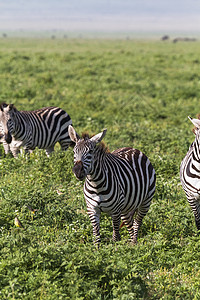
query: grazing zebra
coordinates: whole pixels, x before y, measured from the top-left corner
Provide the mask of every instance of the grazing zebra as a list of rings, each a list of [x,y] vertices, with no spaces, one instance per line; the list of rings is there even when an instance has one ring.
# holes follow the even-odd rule
[[[100,216],[101,212],[106,212],[112,217],[113,227],[113,241],[121,240],[119,231],[121,218],[127,227],[129,233],[133,244],[137,242],[138,231],[144,217],[149,209],[151,201],[155,191],[155,187],[156,177],[154,169],[149,160],[143,153],[138,150],[130,148],[122,148],[110,153],[101,142],[106,133],[106,130],[90,138],[87,134],[81,139],[72,126],[69,126],[69,135],[71,140],[75,142],[74,153],[74,164],[73,171],[78,180],[82,180],[86,177],[84,188],[84,194],[87,206],[87,211],[93,227],[94,242],[99,246],[100,242]],[[137,216],[133,222],[133,216],[137,209]]]
[[[65,111],[58,107],[47,107],[33,111],[19,111],[15,108],[13,104],[9,104],[3,103],[0,108],[1,110],[1,120],[3,128],[5,141],[9,144],[11,143],[13,156],[16,157],[18,156],[20,146],[24,148],[26,152],[33,150],[37,147],[41,149],[45,149],[48,157],[53,150],[54,152],[54,145],[59,142],[62,150],[67,150],[68,146],[73,144],[69,137],[68,131],[68,127],[72,122],[70,117]]]
[[[194,131],[195,135],[195,139],[193,143],[191,145],[188,151],[181,164],[180,171],[180,178],[182,186],[186,194],[187,199],[189,203],[194,214],[197,229],[200,230],[200,120],[198,119],[193,119],[189,117],[188,117],[190,120],[195,126],[196,127]]]

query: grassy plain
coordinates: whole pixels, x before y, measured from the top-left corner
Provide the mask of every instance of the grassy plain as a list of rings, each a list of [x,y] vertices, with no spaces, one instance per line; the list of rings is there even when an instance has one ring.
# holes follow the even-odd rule
[[[86,212],[82,189],[83,183],[77,181],[71,170],[73,163],[73,153],[71,149],[65,153],[59,151],[59,146],[50,158],[46,157],[44,151],[36,150],[29,159],[22,155],[17,159],[3,156],[3,148],[1,148],[0,171],[1,178],[0,191],[0,299],[191,299],[200,299],[200,240],[195,227],[194,218],[179,181],[179,169],[180,163],[193,139],[192,126],[187,118],[188,114],[194,117],[200,112],[200,64],[199,51],[200,43],[176,43],[156,41],[94,40],[64,40],[0,39],[0,100],[9,103],[14,103],[19,110],[29,110],[52,105],[59,106],[68,112],[78,133],[85,131],[98,134],[104,127],[108,129],[104,140],[111,150],[125,146],[130,146],[141,150],[148,156],[155,168],[157,175],[157,189],[149,212],[145,218],[139,233],[138,244],[133,248],[128,242],[129,237],[125,228],[121,229],[122,241],[116,244],[112,243],[112,232],[111,219],[103,214],[101,220],[101,228],[102,242],[100,250],[96,251],[92,243],[92,228]],[[25,228],[16,228],[14,224],[16,214]],[[37,210],[33,216],[26,205],[30,205]]]

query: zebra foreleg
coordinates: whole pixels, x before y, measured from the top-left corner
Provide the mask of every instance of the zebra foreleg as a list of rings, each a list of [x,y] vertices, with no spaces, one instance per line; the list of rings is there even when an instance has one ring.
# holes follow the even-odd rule
[[[12,153],[11,152],[9,144],[7,144],[4,140],[3,142],[3,146],[6,156],[8,153]]]
[[[14,158],[17,158],[19,153],[20,153],[20,151],[19,147],[15,147],[14,145],[14,147],[10,146],[11,151]]]
[[[112,215],[113,232],[113,240],[114,242],[122,240],[121,239],[121,237],[119,231],[121,218],[120,214],[116,214],[118,215]]]
[[[198,201],[195,199],[189,200],[188,198],[188,201],[194,214],[196,226],[198,231],[199,229],[200,231],[200,205],[199,201]]]
[[[100,237],[100,213],[92,212],[89,210],[88,209],[88,213],[91,223],[92,223],[93,231],[93,241],[95,245],[99,248],[101,240]]]

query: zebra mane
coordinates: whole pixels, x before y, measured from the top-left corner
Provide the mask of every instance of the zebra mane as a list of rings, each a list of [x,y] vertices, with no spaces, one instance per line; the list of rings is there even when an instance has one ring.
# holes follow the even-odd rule
[[[105,153],[109,153],[110,152],[108,148],[102,140],[98,145],[98,148],[105,152]],[[87,132],[83,132],[82,135],[82,137],[85,141],[93,137],[94,135],[95,134],[89,135]]]
[[[82,138],[85,140],[90,139],[93,135],[90,136],[87,132],[83,132],[85,133],[82,133]]]

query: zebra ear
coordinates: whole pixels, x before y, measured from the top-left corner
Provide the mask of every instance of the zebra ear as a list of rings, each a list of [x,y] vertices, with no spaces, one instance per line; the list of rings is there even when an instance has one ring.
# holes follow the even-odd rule
[[[73,127],[74,126],[69,125],[68,127],[68,131],[70,139],[74,142],[77,143],[80,138],[79,135],[78,135]]]
[[[107,129],[104,129],[103,132],[100,133],[92,137],[90,140],[96,143],[102,142],[101,141],[104,137],[106,135]]]
[[[188,116],[189,120],[193,123],[195,127],[200,128],[200,120],[199,119],[195,119],[191,118]]]
[[[4,107],[5,108],[8,106],[4,101],[1,105],[1,111],[4,111]]]
[[[11,111],[13,109],[14,105],[15,104],[9,104],[9,111]]]
[[[8,105],[9,111],[17,112],[17,110],[15,106],[13,105],[15,104],[10,104]]]

